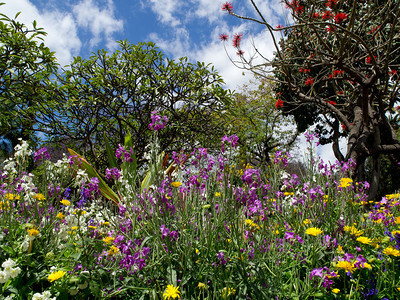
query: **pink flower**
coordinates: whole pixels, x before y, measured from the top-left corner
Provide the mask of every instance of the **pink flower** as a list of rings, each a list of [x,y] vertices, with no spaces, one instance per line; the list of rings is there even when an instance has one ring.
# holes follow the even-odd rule
[[[223,41],[228,41],[226,40],[230,37],[226,34],[220,34],[219,39]]]
[[[232,6],[231,2],[227,2],[223,4],[222,5],[222,10],[227,12],[230,13],[233,11],[233,4]]]
[[[241,39],[243,34],[235,34],[233,40],[233,47],[237,48],[241,46],[240,45]]]

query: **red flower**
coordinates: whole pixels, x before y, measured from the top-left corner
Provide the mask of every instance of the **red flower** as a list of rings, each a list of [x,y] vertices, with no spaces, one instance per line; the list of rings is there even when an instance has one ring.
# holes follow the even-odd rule
[[[343,95],[344,93],[344,91],[338,91],[337,94],[339,95]]]
[[[243,56],[244,55],[244,51],[240,50],[236,53],[238,56]]]
[[[275,105],[275,107],[279,109],[279,108],[283,107],[284,102],[280,99],[277,99]]]
[[[331,19],[333,15],[331,11],[327,10],[327,12],[326,10],[322,16],[322,19],[325,20]]]
[[[336,14],[334,19],[335,21],[335,23],[340,23],[344,20],[348,18],[346,17],[349,16],[345,13],[339,13],[337,14]]]
[[[336,31],[336,28],[333,26],[329,26],[328,25],[327,30],[328,33]]]
[[[314,13],[310,16],[317,19],[320,17],[320,16],[318,12]]]
[[[333,76],[335,77],[339,77],[338,76],[343,74],[345,72],[342,70],[334,70],[333,72]]]
[[[389,73],[390,76],[396,75],[397,74],[397,70],[391,70]]]
[[[368,56],[365,60],[366,63],[368,64],[372,64],[372,57],[370,56]],[[373,57],[376,59],[376,56]]]
[[[276,26],[276,29],[280,29],[283,28],[283,25],[280,24]]]
[[[326,5],[326,6],[332,9],[333,9],[335,5],[336,5],[338,0],[329,0],[325,3]]]
[[[235,34],[233,40],[233,47],[237,48],[241,46],[240,45],[241,39],[243,34]]]
[[[341,124],[342,129],[344,130],[348,129],[347,128],[345,124]]]
[[[233,4],[232,6],[231,2],[227,2],[223,4],[222,5],[222,10],[224,11],[228,11],[226,12],[231,13],[233,10]]]
[[[332,105],[336,105],[337,103],[334,101],[328,101],[326,102]]]
[[[300,13],[304,12],[304,6],[300,5],[300,4],[298,0],[292,0],[289,4],[285,5],[289,8],[292,8],[293,10],[296,14],[300,14]]]
[[[305,85],[307,86],[311,85],[315,82],[314,81],[312,77],[307,79],[306,78]]]
[[[220,34],[219,39],[223,41],[227,41],[227,40],[229,36],[226,34]]]
[[[301,73],[306,73],[304,74],[309,73],[310,73],[311,70],[310,69],[300,68],[299,71]]]

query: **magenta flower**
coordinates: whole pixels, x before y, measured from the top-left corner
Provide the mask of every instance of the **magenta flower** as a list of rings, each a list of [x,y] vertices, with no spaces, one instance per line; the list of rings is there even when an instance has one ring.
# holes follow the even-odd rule
[[[50,158],[50,156],[48,152],[47,153],[47,148],[44,147],[40,149],[36,152],[34,152],[34,162],[35,162],[41,159],[45,160],[45,159],[49,160]]]
[[[167,121],[168,121],[168,118],[165,116],[158,115],[158,112],[156,111],[152,111],[151,114],[151,119],[152,121],[148,126],[150,130],[155,130],[155,131],[164,129]]]
[[[244,51],[240,50],[236,53],[238,56],[243,56],[244,55]]]

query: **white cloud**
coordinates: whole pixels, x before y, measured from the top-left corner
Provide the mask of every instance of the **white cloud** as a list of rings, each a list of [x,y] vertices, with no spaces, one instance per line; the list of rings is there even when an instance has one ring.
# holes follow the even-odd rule
[[[5,0],[6,5],[0,6],[0,12],[14,19],[16,12],[21,12],[17,20],[32,28],[32,22],[36,19],[38,27],[42,27],[47,34],[44,38],[45,45],[55,52],[59,63],[63,66],[71,63],[73,57],[79,55],[82,48],[82,39],[79,35],[79,31],[83,28],[89,29],[90,33],[89,39],[92,47],[96,46],[104,40],[110,49],[115,48],[114,41],[112,37],[114,33],[123,29],[123,22],[115,18],[113,4],[112,0],[108,0],[107,5],[102,8],[97,4],[90,0],[83,0],[74,6],[72,11],[60,10],[53,3],[40,11],[31,1],[25,0]]]
[[[123,27],[123,21],[115,18],[114,13],[114,6],[112,0],[108,0],[106,7],[101,8],[92,2],[94,0],[84,0],[73,6],[73,12],[77,22],[78,26],[90,30],[92,36],[90,40],[90,48],[97,46],[102,42],[102,34],[107,46],[110,50],[114,50],[116,46],[113,36],[114,32],[122,31]]]
[[[150,0],[146,3],[150,5],[152,10],[158,17],[161,22],[173,27],[175,27],[181,24],[181,21],[176,17],[172,15],[182,6],[182,2],[178,0]]]

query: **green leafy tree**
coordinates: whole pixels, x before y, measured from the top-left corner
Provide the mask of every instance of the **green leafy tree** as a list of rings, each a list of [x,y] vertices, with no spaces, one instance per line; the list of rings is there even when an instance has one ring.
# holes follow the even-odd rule
[[[378,190],[382,156],[386,156],[399,177],[400,143],[397,135],[399,108],[399,74],[397,74],[400,64],[400,2],[394,0],[384,1],[298,0],[284,1],[291,15],[292,23],[285,26],[272,26],[264,17],[254,1],[250,0],[255,10],[256,17],[246,17],[235,14],[230,3],[223,4],[223,8],[236,17],[265,26],[275,44],[276,54],[273,60],[266,59],[262,64],[256,64],[254,57],[247,58],[240,49],[240,36],[235,36],[234,41],[241,59],[241,67],[249,69],[264,77],[270,70],[275,75],[284,111],[294,115],[301,131],[313,124],[318,124],[318,129],[322,143],[332,142],[334,153],[339,161],[353,160],[357,167],[352,176],[359,180],[367,179],[371,182],[370,199],[375,198]],[[347,152],[342,154],[339,148],[339,140],[341,136],[347,138]],[[279,43],[275,35],[279,31],[283,36]]]
[[[166,58],[153,42],[134,45],[126,41],[120,41],[118,50],[112,53],[100,49],[87,60],[77,56],[69,67],[61,74],[51,97],[58,104],[42,116],[41,129],[49,134],[53,141],[65,140],[79,146],[81,153],[93,163],[98,170],[103,170],[107,166],[106,151],[103,134],[106,133],[112,147],[116,149],[119,144],[123,145],[126,134],[130,132],[139,165],[146,162],[145,154],[152,134],[148,127],[151,121],[151,112],[155,111],[168,117],[168,126],[158,134],[161,150],[171,151],[191,148],[203,144],[207,147],[216,147],[211,142],[222,135],[222,128],[216,126],[212,121],[213,113],[225,110],[230,102],[230,92],[222,88],[223,80],[213,68],[201,62],[189,63],[185,57],[176,61]]]
[[[19,137],[26,139],[34,139],[33,133],[37,121],[38,113],[42,106],[46,105],[43,95],[44,94],[51,76],[57,70],[57,66],[54,54],[49,48],[44,45],[42,38],[46,33],[33,22],[33,26],[31,29],[16,20],[19,14],[12,19],[3,14],[0,14],[0,134],[3,138],[2,149],[7,152],[7,148],[12,148]],[[3,139],[11,141],[11,147],[7,147]]]
[[[262,79],[256,88],[251,86],[255,84],[251,81],[249,85],[244,85],[240,93],[235,94],[235,99],[226,114],[230,130],[230,134],[235,134],[239,137],[240,155],[242,160],[258,164],[270,163],[270,155],[272,151],[281,150],[285,151],[289,149],[295,141],[298,134],[292,117],[284,116],[280,110],[281,102],[275,100],[273,89],[273,81]]]

